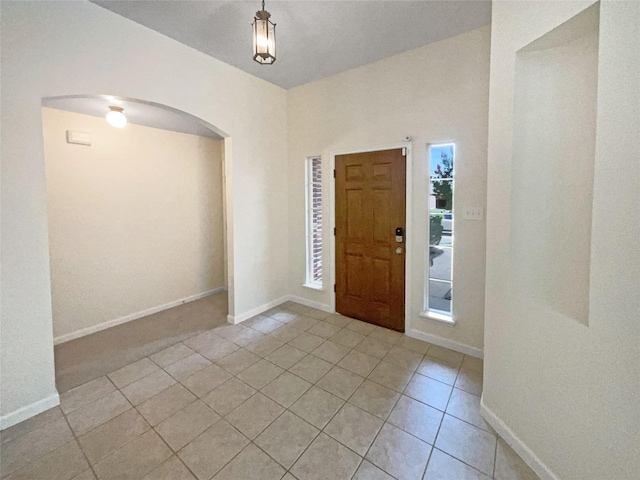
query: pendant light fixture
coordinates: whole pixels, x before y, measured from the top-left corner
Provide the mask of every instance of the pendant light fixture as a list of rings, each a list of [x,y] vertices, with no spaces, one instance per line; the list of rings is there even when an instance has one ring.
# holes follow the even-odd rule
[[[123,108],[115,106],[109,106],[109,111],[106,116],[107,122],[112,126],[118,128],[122,128],[126,126],[127,122],[126,116],[123,113]]]
[[[264,0],[262,0],[262,10],[257,12],[252,25],[253,29],[253,59],[260,64],[273,64],[276,59],[276,39],[275,30],[276,24],[270,21],[270,13],[265,10]]]

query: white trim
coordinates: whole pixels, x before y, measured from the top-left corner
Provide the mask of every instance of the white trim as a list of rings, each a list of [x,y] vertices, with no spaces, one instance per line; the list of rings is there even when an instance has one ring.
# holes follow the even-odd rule
[[[57,392],[45,398],[18,409],[1,417],[0,418],[0,430],[3,430],[19,423],[43,412],[59,405],[60,401],[59,395]]]
[[[451,300],[451,321],[444,320],[427,315],[430,311],[429,300],[429,293],[430,287],[429,283],[431,280],[447,282],[453,286],[453,262],[455,253],[454,244],[441,247],[451,249],[451,280],[447,281],[430,278],[430,268],[431,264],[430,255],[430,218],[431,214],[429,206],[427,208],[427,242],[425,256],[425,264],[423,277],[423,311],[419,315],[421,317],[451,325],[456,323],[453,319],[453,300]],[[431,186],[433,181],[439,181],[440,179],[436,179],[431,176],[431,149],[451,145],[453,146],[453,156],[452,160],[454,166],[453,177],[449,179],[442,179],[452,182],[452,195],[453,203],[455,203],[455,166],[457,158],[457,145],[455,140],[445,142],[431,143],[426,143],[427,151],[428,170],[429,174],[427,180],[427,191],[431,193]]]
[[[413,249],[413,233],[412,212],[413,200],[412,196],[413,174],[412,151],[412,145],[409,141],[406,152],[406,170],[405,187],[406,191],[405,202],[405,297],[405,330],[411,330],[412,327],[411,322],[412,281]]]
[[[73,332],[55,337],[53,343],[56,345],[89,335],[100,331],[132,321],[177,306],[206,297],[207,296],[227,290],[227,286],[222,286],[214,289],[153,307],[105,322]]]
[[[279,305],[280,305],[288,300],[288,296],[284,296],[277,299],[254,308],[250,310],[239,315],[228,315],[227,318],[228,323],[233,324],[237,324],[249,319]]]
[[[307,288],[318,291],[325,291],[325,290],[322,284],[309,283],[305,283],[300,286]]]
[[[395,144],[358,149],[339,150],[330,152],[330,167],[329,210],[330,217],[329,221],[330,233],[335,227],[335,178],[333,174],[335,167],[335,155],[362,153],[398,149],[406,149],[405,162],[406,167],[405,186],[405,301],[405,330],[409,330],[411,326],[410,316],[411,308],[411,270],[413,253],[412,242],[413,233],[412,214],[412,142],[403,142]],[[336,270],[335,237],[332,232],[329,236],[329,247],[333,257],[329,265],[330,277],[334,281],[326,283],[336,283]],[[330,291],[330,305],[331,311],[335,311],[336,295],[335,291]]]
[[[287,295],[287,301],[292,301],[303,305],[323,311],[331,313],[335,313],[335,309],[330,306],[332,305],[325,304],[318,302],[312,301],[305,298],[293,295]]]
[[[482,359],[484,354],[482,349],[481,349],[464,344],[442,337],[413,329],[407,329],[405,333],[407,336],[421,340],[468,355],[481,359]]]
[[[228,315],[227,318],[228,323],[237,324],[249,319],[270,309],[278,306],[288,301],[292,301],[303,305],[330,313],[334,313],[336,311],[329,305],[309,300],[305,298],[293,295],[285,295],[275,300],[254,308],[240,315],[234,316]]]
[[[426,310],[428,311],[423,311],[419,313],[419,317],[426,319],[431,320],[450,326],[455,326],[456,322],[450,314],[438,313],[431,310]]]
[[[484,395],[480,401],[480,411],[481,415],[505,441],[542,480],[559,480],[559,477],[553,473],[551,469],[511,430],[507,424],[496,415],[492,410],[488,408],[484,402]]]

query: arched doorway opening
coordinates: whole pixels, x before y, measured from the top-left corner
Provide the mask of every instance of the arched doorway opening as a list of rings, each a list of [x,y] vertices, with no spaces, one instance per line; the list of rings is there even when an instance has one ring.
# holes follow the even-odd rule
[[[43,98],[44,157],[47,182],[47,199],[56,381],[60,393],[171,346],[190,336],[225,322],[229,311],[228,290],[232,291],[228,266],[225,166],[231,138],[218,128],[190,114],[168,106],[142,100],[106,95],[73,95]],[[114,128],[104,120],[109,106],[121,107],[129,123],[123,128]]]

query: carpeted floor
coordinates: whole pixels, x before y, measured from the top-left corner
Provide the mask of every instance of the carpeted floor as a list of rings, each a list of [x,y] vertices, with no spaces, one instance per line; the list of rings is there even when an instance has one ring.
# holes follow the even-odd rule
[[[228,311],[227,292],[222,292],[191,302],[71,341],[54,346],[57,390],[62,393],[166,348],[200,332],[225,324]]]

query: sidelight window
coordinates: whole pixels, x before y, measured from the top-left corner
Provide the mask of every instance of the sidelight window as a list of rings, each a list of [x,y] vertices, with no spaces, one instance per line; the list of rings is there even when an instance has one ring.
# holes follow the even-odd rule
[[[306,279],[305,286],[318,289],[322,288],[322,277],[323,273],[322,262],[322,180],[321,157],[307,157],[306,162],[306,241]]]
[[[427,270],[425,292],[425,310],[429,316],[451,322],[453,294],[452,268],[453,264],[454,240],[454,160],[455,144],[434,144],[429,146],[429,180],[428,247]]]

